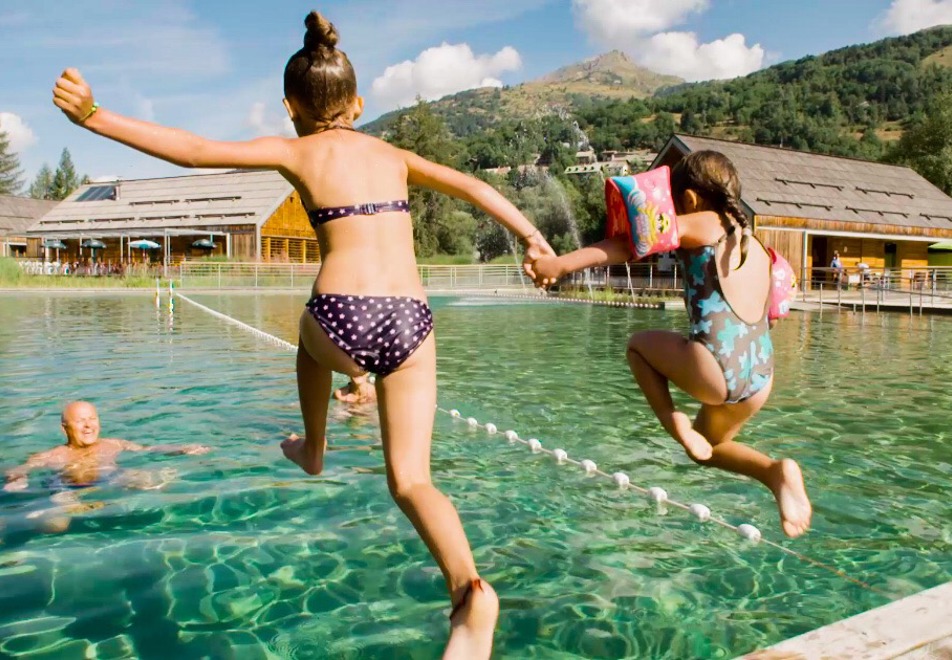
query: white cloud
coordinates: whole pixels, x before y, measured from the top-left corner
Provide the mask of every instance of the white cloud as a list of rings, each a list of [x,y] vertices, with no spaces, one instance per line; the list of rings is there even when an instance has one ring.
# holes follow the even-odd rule
[[[694,33],[684,32],[667,32],[652,36],[647,43],[634,54],[640,64],[656,72],[679,76],[688,81],[735,78],[759,70],[764,64],[766,56],[765,50],[758,44],[748,47],[744,36],[736,33],[707,43],[700,43]]]
[[[906,34],[938,25],[952,24],[952,0],[893,0],[890,6],[880,20],[880,25],[887,33]]]
[[[257,137],[280,135],[288,137],[292,137],[296,135],[294,129],[293,124],[285,112],[282,117],[276,117],[274,113],[268,112],[266,103],[258,101],[252,104],[251,108],[246,119],[246,125],[253,129]]]
[[[386,68],[383,74],[374,80],[371,87],[373,97],[387,110],[412,104],[418,96],[426,100],[433,100],[459,91],[488,86],[502,86],[502,82],[496,77],[505,72],[518,70],[522,64],[520,55],[514,48],[506,46],[493,55],[475,55],[468,44],[444,44],[424,50],[414,61],[408,60]]]
[[[689,81],[731,78],[748,74],[763,67],[768,56],[760,43],[748,46],[744,35],[737,33],[702,44],[694,32],[666,30],[683,23],[692,15],[702,13],[710,8],[710,0],[573,0],[573,8],[577,26],[583,30],[592,42],[602,48],[623,50],[633,57],[639,64],[656,72],[680,76]]]
[[[25,123],[23,119],[14,113],[4,112],[0,112],[0,130],[6,133],[13,151],[19,154],[34,144],[37,140],[31,128]]]
[[[592,41],[606,47],[625,49],[631,45],[633,38],[637,36],[656,33],[682,23],[691,13],[701,13],[709,7],[709,0],[573,0],[573,10],[583,29]]]

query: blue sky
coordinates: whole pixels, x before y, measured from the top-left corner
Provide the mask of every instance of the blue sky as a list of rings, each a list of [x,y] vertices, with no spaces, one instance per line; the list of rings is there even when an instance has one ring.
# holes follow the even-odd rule
[[[342,47],[355,65],[369,120],[420,95],[431,98],[482,85],[514,84],[535,78],[564,65],[619,47],[648,68],[696,80],[742,75],[777,62],[952,21],[952,0],[580,0],[325,0],[317,7],[339,27]],[[281,76],[286,59],[302,43],[304,15],[315,6],[313,0],[232,0],[228,3],[187,0],[132,2],[128,0],[34,0],[30,3],[0,0],[0,127],[11,135],[29,183],[43,162],[54,168],[64,147],[69,149],[79,172],[95,177],[136,178],[179,174],[183,171],[70,125],[50,101],[52,83],[63,67],[78,66],[92,86],[98,102],[117,111],[220,139],[242,139],[288,131],[281,100]]]

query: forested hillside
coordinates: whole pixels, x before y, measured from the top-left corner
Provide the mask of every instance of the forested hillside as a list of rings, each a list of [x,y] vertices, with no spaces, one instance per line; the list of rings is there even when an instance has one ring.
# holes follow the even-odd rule
[[[477,173],[503,192],[539,226],[558,250],[599,239],[604,218],[603,183],[598,175],[565,177],[565,167],[574,163],[576,150],[589,145],[595,149],[658,149],[677,131],[830,154],[907,164],[948,193],[952,193],[952,67],[952,27],[943,27],[779,64],[740,79],[665,87],[651,97],[609,98],[596,94],[567,94],[556,103],[523,114],[507,111],[494,114],[492,100],[505,98],[505,90],[473,90],[436,103],[422,103],[394,115],[378,126],[387,139],[437,161]],[[488,218],[469,207],[433,194],[413,192],[418,251],[421,256],[444,254],[488,260],[513,251],[513,244]],[[565,69],[533,86],[577,84],[623,87],[611,81],[632,79],[610,73],[613,65],[632,71],[630,61],[611,54]],[[507,166],[514,168],[504,177],[492,175],[481,170]],[[519,165],[542,164],[542,170],[520,170]],[[468,104],[468,99],[479,97],[490,105]],[[635,71],[649,85],[659,84]]]

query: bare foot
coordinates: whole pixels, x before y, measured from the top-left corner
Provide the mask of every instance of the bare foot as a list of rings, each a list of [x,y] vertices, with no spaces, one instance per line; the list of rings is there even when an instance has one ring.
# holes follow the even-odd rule
[[[470,590],[464,596],[465,600],[451,619],[451,633],[442,660],[487,660],[491,657],[494,629],[498,618],[499,604],[497,594],[486,581],[479,579],[473,582]]]
[[[797,463],[790,459],[782,459],[774,464],[772,468],[773,474],[773,484],[771,488],[775,496],[780,514],[783,531],[789,537],[794,538],[800,536],[809,529],[812,513],[812,508],[806,492],[802,473]]]
[[[674,431],[673,436],[683,447],[688,455],[693,459],[699,461],[707,461],[713,456],[713,448],[707,439],[693,428],[693,425],[689,417],[683,413],[677,412],[674,415]]]
[[[300,437],[293,433],[288,438],[281,443],[281,448],[286,458],[297,464],[309,475],[318,475],[322,472],[323,466],[323,455],[319,455],[307,442],[305,438]]]

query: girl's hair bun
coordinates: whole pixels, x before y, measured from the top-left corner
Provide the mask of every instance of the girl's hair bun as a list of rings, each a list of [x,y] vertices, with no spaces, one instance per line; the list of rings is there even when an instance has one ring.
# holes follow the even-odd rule
[[[305,19],[305,25],[307,29],[304,39],[304,49],[311,52],[324,48],[329,49],[334,49],[339,40],[339,35],[335,26],[317,11],[311,11]]]

